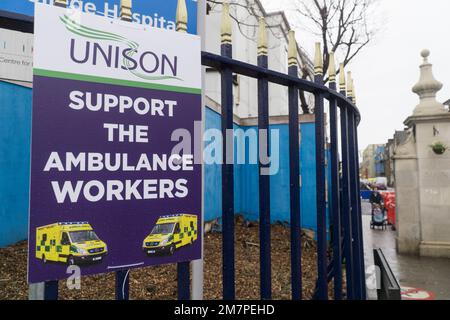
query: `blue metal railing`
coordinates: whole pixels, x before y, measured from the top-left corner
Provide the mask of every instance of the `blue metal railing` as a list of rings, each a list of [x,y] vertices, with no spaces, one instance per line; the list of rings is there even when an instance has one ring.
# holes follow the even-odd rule
[[[272,298],[271,289],[271,246],[270,248],[271,234],[270,205],[270,177],[267,175],[259,177],[259,188],[260,228],[259,232],[261,240],[260,253],[261,260],[260,265],[261,299],[268,300]],[[269,99],[268,88],[269,84],[267,79],[263,78],[258,78],[258,126],[260,130],[264,130],[267,132],[269,128]],[[267,55],[260,55],[258,58],[258,66],[264,69],[268,69],[268,59]],[[261,147],[262,141],[266,147],[267,145],[267,153],[269,153],[269,135],[262,136],[259,130],[259,135],[258,139]],[[259,172],[265,169],[269,166],[261,162],[259,157]]]
[[[300,165],[299,152],[299,133],[298,135],[299,105],[298,90],[293,86],[289,86],[289,150],[290,178],[290,207],[291,241],[291,272],[292,300],[298,300],[302,299],[302,276],[301,253],[301,225],[300,202],[299,163]],[[298,76],[298,66],[294,65],[289,67],[288,75],[294,78]]]
[[[336,300],[342,300],[342,246],[341,241],[342,237],[341,218],[341,208],[340,204],[341,200],[341,196],[339,190],[339,166],[338,133],[338,115],[336,101],[334,98],[329,101],[330,115],[330,151],[331,157],[330,161],[331,171],[331,189],[333,190],[331,197],[332,229],[333,258],[334,282],[334,296]],[[336,82],[331,82],[329,88],[334,91],[336,90]]]
[[[342,265],[345,264],[346,274],[346,287],[345,298],[350,299],[366,299],[362,234],[361,205],[359,197],[359,174],[357,138],[357,126],[360,120],[360,113],[351,99],[347,98],[345,91],[337,92],[335,83],[331,83],[329,88],[323,85],[322,75],[316,76],[314,83],[298,78],[298,68],[290,65],[288,75],[268,69],[263,56],[258,56],[258,66],[231,59],[231,45],[227,44],[220,55],[202,52],[202,64],[222,72],[222,117],[222,130],[232,128],[232,82],[234,73],[253,78],[258,79],[258,129],[268,129],[268,82],[289,87],[289,136],[290,182],[292,299],[302,299],[301,240],[299,165],[299,132],[298,128],[299,110],[299,90],[313,93],[315,98],[316,148],[317,238],[318,244],[317,254],[318,258],[317,284],[314,299],[328,300],[328,283],[334,279],[334,299],[344,298]],[[260,173],[259,182],[260,224],[260,281],[261,299],[271,299],[270,244],[270,202],[269,179]],[[222,200],[224,225],[223,234],[223,279],[224,299],[231,299],[235,297],[235,282],[234,263],[234,226],[232,220],[232,185],[222,182]],[[329,100],[330,113],[331,189],[332,200],[330,209],[332,230],[332,245],[328,247],[327,234],[326,191],[325,172],[325,119],[324,100]],[[233,181],[233,170],[227,165],[223,165],[222,178],[226,181]],[[342,156],[342,174],[339,167],[339,152]],[[340,109],[340,149],[339,146],[339,129],[338,109]],[[328,261],[329,250],[333,252],[333,259]],[[227,148],[223,148],[223,158],[227,158]]]

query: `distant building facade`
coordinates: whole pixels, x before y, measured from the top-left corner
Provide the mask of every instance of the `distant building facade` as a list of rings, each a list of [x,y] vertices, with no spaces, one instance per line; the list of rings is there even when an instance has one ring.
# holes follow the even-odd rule
[[[385,162],[386,157],[385,154],[385,150],[386,146],[383,144],[372,144],[367,147],[363,152],[363,161],[361,167],[361,176],[363,179],[367,179],[379,177],[386,177]]]
[[[384,162],[385,166],[385,174],[387,181],[389,187],[395,188],[395,157],[396,153],[395,151],[398,146],[404,144],[407,139],[409,134],[407,129],[401,131],[396,131],[392,139],[389,139],[386,145],[385,150],[385,158]]]
[[[394,175],[394,163],[393,159],[394,149],[394,139],[389,139],[385,149],[385,172],[387,180],[388,187],[394,187],[395,182]]]
[[[384,145],[378,145],[375,149],[375,177],[384,177],[386,176],[385,167],[385,152],[386,146]]]

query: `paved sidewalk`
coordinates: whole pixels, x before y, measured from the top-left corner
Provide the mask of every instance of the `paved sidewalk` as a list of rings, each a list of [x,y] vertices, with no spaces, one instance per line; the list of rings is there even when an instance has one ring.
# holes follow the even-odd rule
[[[381,248],[399,282],[402,287],[411,287],[423,289],[434,293],[436,299],[445,300],[450,300],[450,259],[421,258],[414,256],[399,255],[396,251],[395,238],[396,233],[389,226],[386,231],[370,229],[370,204],[363,203],[363,225],[364,237],[365,259],[366,269],[373,264],[373,248]],[[371,291],[367,293],[371,299],[376,299],[376,291]]]

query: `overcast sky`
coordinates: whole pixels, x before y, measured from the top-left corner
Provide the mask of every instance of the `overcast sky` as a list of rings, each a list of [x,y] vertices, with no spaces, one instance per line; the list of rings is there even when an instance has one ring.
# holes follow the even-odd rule
[[[385,143],[396,131],[404,128],[403,122],[412,112],[419,101],[418,96],[410,91],[419,78],[419,66],[422,61],[420,53],[425,47],[431,51],[430,61],[433,65],[436,79],[443,83],[444,87],[438,94],[438,100],[444,102],[450,98],[450,25],[448,18],[450,11],[450,0],[379,0],[377,18],[380,22],[381,29],[374,40],[356,59],[349,67],[353,73],[355,82],[358,105],[362,114],[362,120],[359,130],[360,149],[364,149],[368,144],[379,143]],[[298,34],[306,31],[298,30],[297,37],[302,46],[313,56],[314,38],[306,34]],[[288,8],[293,0],[265,0],[264,3],[269,10],[278,10],[282,8]]]

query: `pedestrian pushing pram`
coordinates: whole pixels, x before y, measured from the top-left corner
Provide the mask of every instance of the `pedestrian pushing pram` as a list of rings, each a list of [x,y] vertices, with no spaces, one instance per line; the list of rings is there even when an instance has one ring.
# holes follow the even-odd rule
[[[372,204],[372,208],[371,223],[370,225],[372,230],[378,227],[381,227],[382,231],[387,229],[387,220],[385,215],[385,211],[383,206],[379,204]]]

